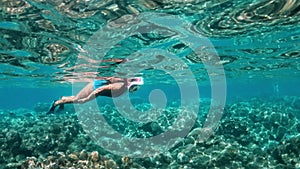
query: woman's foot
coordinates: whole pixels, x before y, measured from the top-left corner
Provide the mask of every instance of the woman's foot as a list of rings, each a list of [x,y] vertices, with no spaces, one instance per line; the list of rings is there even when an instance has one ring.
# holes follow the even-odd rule
[[[65,109],[64,108],[64,104],[60,104],[58,109],[61,110]]]
[[[54,113],[54,111],[56,107],[55,102],[58,100],[54,100],[51,105],[49,109],[46,114],[48,114],[46,115]]]

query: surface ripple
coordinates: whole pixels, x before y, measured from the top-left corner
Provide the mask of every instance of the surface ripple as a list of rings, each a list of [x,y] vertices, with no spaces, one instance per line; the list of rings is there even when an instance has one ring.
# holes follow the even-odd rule
[[[219,6],[217,10],[213,11],[211,15],[207,15],[207,17],[200,19],[195,25],[195,29],[200,32],[204,33],[208,36],[216,37],[220,37],[238,35],[248,35],[271,31],[275,29],[285,29],[285,27],[292,25],[299,22],[300,18],[300,1],[288,0],[276,0],[278,1],[270,0],[266,0],[268,1],[257,2],[250,4],[246,1],[234,4],[229,1],[227,5],[223,5],[226,7]]]
[[[300,25],[300,0],[258,0],[254,1],[246,0],[212,0],[208,1],[200,0],[161,0],[118,1],[106,0],[102,1],[88,0],[79,0],[75,1],[63,0],[6,0],[1,2],[0,13],[0,78],[5,84],[10,78],[27,77],[32,77],[32,80],[39,84],[55,81],[64,82],[87,74],[78,75],[74,70],[78,56],[83,47],[92,35],[108,23],[112,27],[122,26],[122,23],[113,22],[118,18],[150,12],[166,13],[179,16],[191,24],[186,27],[187,30],[201,37],[205,36],[212,42],[220,58],[220,64],[224,65],[227,76],[232,78],[247,77],[275,77],[289,75],[295,77],[299,76],[300,67],[299,63]],[[176,54],[186,62],[199,81],[206,81],[207,77],[202,76],[205,69],[201,61],[202,57],[208,57],[204,48],[201,57],[188,52],[189,48],[181,42],[174,41],[175,34],[169,33],[169,37],[161,37],[161,30],[166,35],[169,30],[157,29],[149,33],[133,36],[122,42],[109,53],[108,58],[123,58],[141,49],[165,46],[160,49]],[[99,72],[104,75],[110,75],[123,71],[112,67],[106,67],[87,61],[94,58],[88,58],[84,66],[87,73],[91,67],[103,68]],[[155,63],[152,67],[145,68],[145,72],[149,72],[149,76],[156,76],[151,70],[156,67]],[[167,57],[159,54],[153,58]],[[137,64],[145,60],[140,59]],[[138,54],[133,56],[141,58]]]

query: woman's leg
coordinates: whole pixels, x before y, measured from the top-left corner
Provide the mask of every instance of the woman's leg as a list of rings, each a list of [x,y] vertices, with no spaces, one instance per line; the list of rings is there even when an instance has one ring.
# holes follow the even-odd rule
[[[91,82],[85,86],[76,96],[64,96],[60,98],[62,99],[54,101],[52,105],[47,113],[47,114],[52,113],[53,113],[53,112],[56,107],[57,106],[61,106],[62,108],[64,104],[73,103],[78,103],[78,100],[84,98],[88,97],[93,91],[94,90],[93,88],[93,84],[94,86],[93,82]]]
[[[55,104],[55,106],[62,104],[73,103],[78,103],[77,101],[80,99],[88,97],[93,91],[94,90],[93,87],[93,82],[92,82],[88,84],[75,96],[65,96],[61,97],[61,99],[56,101]]]

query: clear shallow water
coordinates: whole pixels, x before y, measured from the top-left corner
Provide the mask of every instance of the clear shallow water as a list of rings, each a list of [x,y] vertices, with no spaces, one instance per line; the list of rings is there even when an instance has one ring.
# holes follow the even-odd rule
[[[188,2],[174,1],[136,1],[130,2],[120,1],[116,2],[110,1],[80,1],[76,2],[60,1],[2,1],[1,6],[1,44],[1,83],[18,85],[14,78],[22,79],[22,85],[26,84],[30,86],[48,86],[53,84],[48,82],[63,82],[67,79],[78,78],[72,72],[77,60],[76,59],[82,48],[91,36],[109,21],[114,20],[127,14],[136,14],[146,12],[158,12],[178,15],[191,24],[187,29],[197,35],[207,37],[215,48],[224,66],[227,78],[239,79],[260,78],[280,78],[284,77],[295,78],[299,76],[299,67],[298,63],[299,55],[299,1],[192,1]],[[120,50],[116,49],[117,54],[112,53],[105,58],[124,58],[135,51],[133,44],[139,49],[165,44],[167,49],[179,54],[184,50],[184,45],[177,44],[169,38],[155,37],[146,34],[130,39],[131,43],[123,45]],[[181,56],[184,61],[188,62],[199,82],[207,79],[200,60],[189,55]],[[118,70],[102,69],[102,75],[111,75]],[[149,78],[154,78],[157,74],[150,71],[145,71]],[[168,47],[167,41],[171,42]]]
[[[295,106],[300,95],[299,85],[300,69],[299,60],[300,50],[300,1],[294,0],[262,1],[264,0],[248,1],[235,0],[187,1],[168,0],[158,1],[103,1],[31,0],[2,0],[0,4],[0,101],[0,109],[7,109],[14,114],[22,114],[23,110],[16,110],[20,108],[38,111],[38,115],[43,114],[51,101],[63,95],[69,95],[73,93],[72,85],[79,81],[84,81],[97,75],[106,76],[118,75],[124,77],[131,76],[130,68],[135,67],[144,68],[139,74],[145,78],[146,85],[139,91],[132,96],[133,100],[146,107],[142,102],[149,102],[149,95],[153,89],[162,89],[170,102],[178,100],[179,96],[178,82],[183,79],[174,79],[165,73],[178,70],[178,77],[187,75],[185,70],[191,70],[198,85],[201,99],[211,97],[210,77],[206,66],[201,59],[209,59],[210,55],[216,54],[221,59],[217,62],[223,66],[226,78],[227,100],[226,108],[232,107],[232,114],[246,121],[238,127],[255,128],[256,121],[250,118],[257,111],[261,118],[267,121],[263,124],[265,128],[256,138],[268,133],[277,137],[282,130],[278,125],[290,131],[286,137],[275,139],[268,135],[263,142],[251,141],[247,152],[252,152],[251,144],[265,147],[275,160],[272,165],[263,167],[272,167],[281,164],[287,166],[300,167],[299,160],[292,155],[279,158],[285,151],[277,147],[276,151],[269,147],[284,146],[284,142],[289,142],[288,138],[296,137],[297,130],[289,126],[295,126],[299,125],[296,117],[300,107]],[[91,37],[101,30],[107,38],[117,37],[119,30],[130,32],[135,28],[122,29],[122,26],[130,24],[130,19],[136,15],[140,16],[145,12],[162,13],[174,16],[187,23],[181,28],[152,27],[134,35],[117,42],[104,39],[98,39],[97,43],[91,43]],[[191,32],[192,35],[207,38],[211,45],[200,50],[196,55],[188,44],[181,41],[178,37],[182,31]],[[240,136],[231,130],[238,122],[232,124],[230,115],[224,118],[214,142],[225,137],[228,144],[235,141],[227,135]],[[289,107],[293,113],[292,122],[285,126],[282,121],[274,122],[273,128],[265,124],[270,122],[268,117],[272,115],[285,114]],[[100,57],[96,54],[84,55],[84,51],[90,48],[86,44],[93,45],[113,46],[104,57]],[[136,52],[149,49],[161,49],[177,56],[185,65],[180,65],[170,60],[167,53]],[[118,65],[107,63],[99,63],[100,59],[129,58],[129,62]],[[35,150],[24,154],[24,149],[20,148],[21,160],[28,156],[37,156],[46,152]],[[244,117],[248,117],[240,112],[244,107],[248,113],[251,121],[247,121]],[[18,121],[18,117],[10,116],[13,126],[17,125],[13,121]],[[3,154],[0,159],[1,163],[9,162]],[[59,121],[65,117],[57,117],[57,125],[66,126]],[[246,164],[233,158],[239,162],[226,165],[233,168],[238,163]],[[66,151],[52,146],[49,150]],[[217,166],[222,159],[207,167]],[[20,118],[23,125],[28,123],[25,119]],[[71,146],[70,151],[81,151]],[[214,157],[214,153],[204,152],[209,156]],[[22,125],[12,129],[18,131]],[[71,143],[61,141],[65,146]],[[246,149],[237,146],[239,151]],[[78,144],[85,150],[84,144]],[[288,158],[295,161],[290,164]],[[147,20],[147,15],[140,20]],[[178,154],[176,149],[171,154]],[[178,162],[181,166],[187,164]],[[47,117],[40,119],[47,121]],[[73,120],[70,124],[77,124]],[[30,124],[38,122],[33,120]],[[257,131],[250,130],[252,134]],[[75,111],[70,108],[69,112]],[[39,127],[43,128],[42,122]],[[200,145],[199,150],[204,147]],[[183,147],[179,146],[178,151]],[[93,147],[88,150],[93,151]]]

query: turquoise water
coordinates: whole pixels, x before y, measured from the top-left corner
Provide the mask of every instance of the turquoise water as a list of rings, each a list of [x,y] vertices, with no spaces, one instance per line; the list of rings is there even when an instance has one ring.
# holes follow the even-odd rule
[[[103,168],[300,168],[300,92],[299,88],[300,60],[300,1],[294,0],[243,0],[213,0],[209,1],[197,0],[162,0],[114,1],[80,0],[76,1],[62,0],[1,0],[0,5],[0,126],[0,168]],[[94,102],[78,105],[66,105],[65,110],[57,110],[55,114],[45,115],[51,102],[63,96],[74,95],[90,80],[98,76],[115,76],[125,78],[141,75],[146,83],[136,92],[115,99],[100,97]],[[112,140],[114,135],[105,122],[121,135],[122,139]],[[113,62],[102,62],[110,59],[129,59],[120,65]],[[159,135],[166,134],[163,138],[150,143],[145,140]],[[143,143],[131,142],[135,138],[145,138]],[[165,147],[167,141],[174,141],[174,145]],[[172,139],[168,140],[168,131],[172,131]],[[101,121],[100,115],[104,116],[105,121]]]

